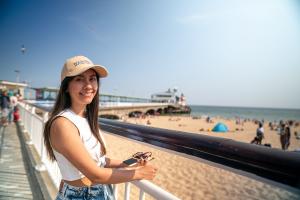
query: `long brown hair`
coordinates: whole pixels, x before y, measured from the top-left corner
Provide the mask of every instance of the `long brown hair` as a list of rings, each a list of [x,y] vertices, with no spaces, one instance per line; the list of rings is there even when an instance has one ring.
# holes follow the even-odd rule
[[[51,144],[50,137],[50,129],[53,121],[61,111],[71,107],[71,98],[69,93],[67,92],[68,86],[70,82],[74,77],[66,77],[62,82],[57,96],[56,101],[52,110],[51,115],[48,121],[46,122],[43,134],[44,138],[44,143],[46,147],[49,158],[53,161],[56,160],[53,151]],[[102,155],[106,155],[106,149],[104,143],[101,138],[99,132],[98,116],[99,100],[99,78],[98,74],[95,75],[97,76],[98,88],[96,94],[93,99],[91,103],[86,106],[86,116],[93,135],[94,135],[96,139],[100,142],[101,146],[101,151]]]

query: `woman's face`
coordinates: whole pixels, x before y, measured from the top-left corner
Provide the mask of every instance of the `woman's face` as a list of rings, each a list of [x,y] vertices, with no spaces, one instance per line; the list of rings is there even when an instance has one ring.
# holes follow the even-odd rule
[[[69,94],[70,94],[72,105],[82,105],[86,106],[86,105],[91,103],[98,90],[98,83],[95,71],[94,72],[91,68],[81,74],[76,76],[69,82],[68,89]]]

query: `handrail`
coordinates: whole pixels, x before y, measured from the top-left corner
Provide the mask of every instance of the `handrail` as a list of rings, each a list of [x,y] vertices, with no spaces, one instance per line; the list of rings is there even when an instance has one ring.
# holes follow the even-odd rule
[[[300,152],[289,152],[267,147],[240,142],[229,139],[215,137],[184,132],[144,126],[100,118],[99,121],[101,129],[105,131],[139,141],[148,143],[160,147],[187,154],[188,155],[206,160],[213,164],[217,164],[217,166],[224,166],[236,173],[252,178],[259,179],[263,181],[283,187],[289,186],[295,189],[299,192],[300,186]],[[43,107],[34,105],[39,108],[45,110]]]
[[[180,152],[220,164],[228,167],[234,169],[233,171],[240,171],[242,175],[253,177],[254,175],[283,184],[288,185],[296,189],[300,189],[300,152],[288,152],[277,149],[234,141],[235,140],[214,137],[178,131],[156,128],[110,120],[101,118],[99,121],[101,129],[105,131],[143,142],[149,143],[153,145]]]
[[[131,183],[135,185],[139,188],[145,192],[149,194],[156,199],[160,199],[161,198],[161,194],[164,194],[164,198],[167,199],[179,200],[178,198],[162,189],[156,185],[150,182],[150,181],[141,180],[139,181],[132,181]]]

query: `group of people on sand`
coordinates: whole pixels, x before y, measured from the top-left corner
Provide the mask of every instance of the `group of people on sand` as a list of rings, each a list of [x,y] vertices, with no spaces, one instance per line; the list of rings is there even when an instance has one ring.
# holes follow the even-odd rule
[[[0,92],[0,98],[1,118],[1,122],[0,124],[3,126],[7,126],[8,124],[18,120],[19,118],[19,114],[17,104],[19,95],[18,94],[8,93],[7,90],[4,90]]]
[[[291,121],[283,122],[285,121],[280,121],[279,124],[278,129],[278,133],[280,137],[280,141],[282,150],[287,150],[290,144],[291,132],[291,128],[290,128],[293,124],[293,122]],[[256,144],[261,145],[264,138],[264,133],[263,122],[258,122],[258,127],[256,131],[256,135],[254,139],[250,142],[252,144]],[[265,146],[267,146],[271,147],[271,145],[269,144],[265,144]]]

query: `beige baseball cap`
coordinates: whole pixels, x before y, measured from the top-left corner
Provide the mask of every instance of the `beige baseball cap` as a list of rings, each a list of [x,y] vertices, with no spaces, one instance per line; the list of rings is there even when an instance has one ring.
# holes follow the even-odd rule
[[[66,61],[61,72],[61,81],[62,81],[67,77],[75,76],[80,74],[88,70],[88,69],[92,69],[95,70],[98,75],[102,78],[107,76],[109,74],[108,73],[107,69],[103,66],[99,65],[95,65],[91,60],[84,56],[80,56],[75,56],[68,59]]]

